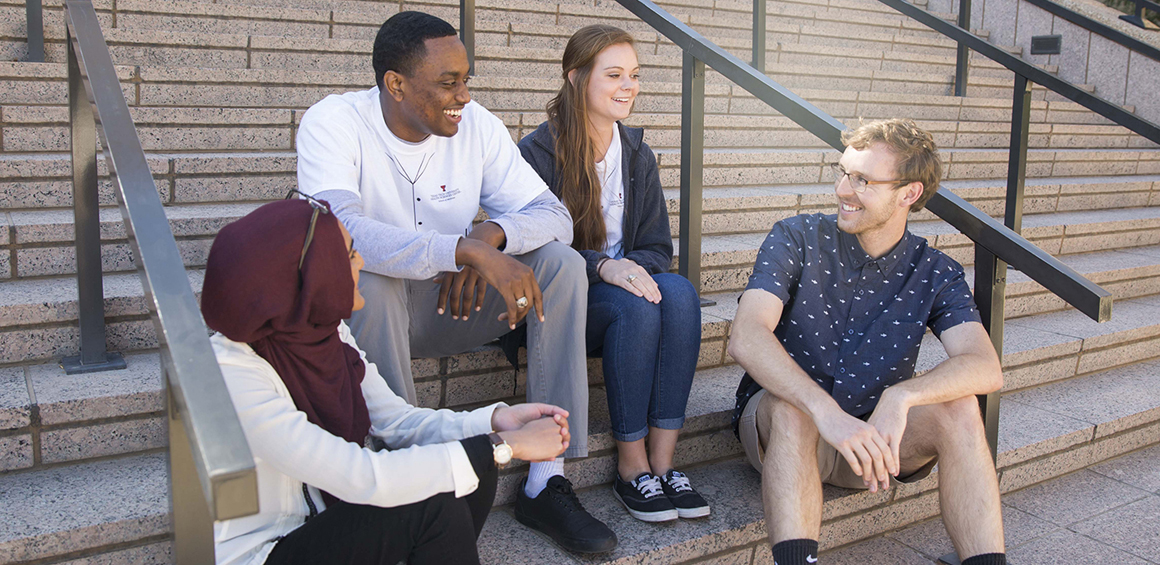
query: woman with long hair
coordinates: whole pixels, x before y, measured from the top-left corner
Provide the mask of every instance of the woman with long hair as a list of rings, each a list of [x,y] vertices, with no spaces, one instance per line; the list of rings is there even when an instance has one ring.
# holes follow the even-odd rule
[[[631,34],[606,24],[581,28],[569,40],[562,59],[563,85],[547,106],[548,120],[519,142],[520,151],[571,212],[574,222],[573,246],[587,259],[589,286],[586,338],[590,354],[601,354],[613,435],[618,449],[618,471],[613,492],[632,516],[647,522],[708,516],[710,507],[692,487],[687,476],[673,467],[673,458],[700,349],[700,301],[690,281],[669,272],[673,252],[670,228],[655,156],[643,139],[643,129],[626,127],[619,122],[629,116],[640,89],[638,60]]]
[[[395,395],[355,342],[342,320],[364,305],[357,283],[363,262],[351,238],[323,201],[286,200],[265,205],[221,230],[210,251],[200,305],[207,325],[217,332],[210,340],[256,464],[259,505],[258,514],[214,523],[217,564],[423,564],[480,563],[475,542],[491,508],[496,490],[497,468],[511,459],[552,460],[568,447],[567,412],[544,404],[494,405],[464,413],[412,407]]]

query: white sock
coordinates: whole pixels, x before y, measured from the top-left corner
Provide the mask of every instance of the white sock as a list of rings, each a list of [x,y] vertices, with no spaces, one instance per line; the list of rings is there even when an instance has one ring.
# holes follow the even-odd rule
[[[552,461],[544,462],[534,462],[530,464],[530,468],[526,484],[524,490],[526,496],[534,498],[540,494],[546,487],[548,480],[554,476],[562,476],[564,468],[564,457],[559,457]]]

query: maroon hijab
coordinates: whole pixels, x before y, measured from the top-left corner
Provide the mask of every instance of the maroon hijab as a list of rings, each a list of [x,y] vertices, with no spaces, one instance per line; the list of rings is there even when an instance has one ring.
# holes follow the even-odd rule
[[[258,355],[270,363],[285,384],[297,408],[306,414],[309,421],[348,441],[362,445],[371,425],[361,386],[366,371],[357,351],[340,340],[337,328],[342,319],[350,317],[353,307],[354,285],[350,269],[349,256],[336,217],[324,209],[319,213],[311,243],[299,273],[299,260],[314,208],[306,200],[283,200],[263,206],[222,229],[211,246],[200,305],[208,327],[235,341],[248,343]]]

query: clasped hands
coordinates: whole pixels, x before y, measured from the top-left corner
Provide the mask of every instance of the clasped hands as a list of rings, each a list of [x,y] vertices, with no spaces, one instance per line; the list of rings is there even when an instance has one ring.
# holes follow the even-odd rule
[[[514,458],[534,462],[552,460],[564,453],[570,442],[570,434],[566,410],[552,405],[537,403],[526,403],[513,406],[497,408],[492,414],[491,426],[512,449]]]
[[[887,390],[883,395],[868,421],[863,421],[846,413],[838,408],[815,423],[821,437],[839,452],[849,464],[854,473],[862,476],[865,484],[871,492],[878,492],[879,486],[884,490],[888,488],[890,476],[897,477],[901,470],[900,445],[906,426],[909,406],[890,395]]]

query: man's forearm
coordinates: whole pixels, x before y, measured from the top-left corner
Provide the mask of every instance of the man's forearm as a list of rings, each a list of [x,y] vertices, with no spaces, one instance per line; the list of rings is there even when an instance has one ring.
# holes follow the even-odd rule
[[[937,404],[968,396],[986,394],[1002,389],[1002,375],[1001,364],[982,326],[976,323],[965,323],[945,331],[942,336],[944,346],[948,351],[948,358],[924,375],[906,380],[887,389],[882,395],[884,400],[889,397],[907,407]]]
[[[505,248],[506,242],[506,235],[502,227],[491,221],[486,221],[479,224],[468,234],[467,238],[482,241],[492,247],[501,251]]]
[[[552,241],[559,241],[566,244],[571,244],[573,237],[572,219],[566,208],[550,191],[546,190],[519,210],[493,218],[489,221],[504,231],[505,239],[504,252],[511,255],[521,255],[537,249]]]
[[[770,393],[798,408],[816,421],[835,410],[842,411],[836,401],[797,365],[774,334],[761,327],[735,327],[727,350],[757,383]]]

